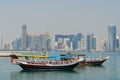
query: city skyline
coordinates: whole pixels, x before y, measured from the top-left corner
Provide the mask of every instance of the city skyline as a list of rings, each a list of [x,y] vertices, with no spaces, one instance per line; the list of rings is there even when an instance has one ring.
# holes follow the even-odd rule
[[[17,38],[13,40],[9,43],[2,43],[4,42],[3,39],[2,35],[0,39],[1,45],[0,51],[1,50],[18,50],[16,51],[21,50],[40,50],[45,49],[49,51],[54,50],[58,50],[62,51],[60,50],[75,51],[85,51],[89,52],[94,51],[120,51],[120,46],[119,48],[120,43],[120,39],[118,35],[115,34],[117,33],[116,26],[114,25],[108,26],[108,40],[104,39],[101,43],[97,43],[98,41],[97,36],[96,38],[96,34],[92,33],[86,34],[80,32],[76,34],[55,34],[53,38],[49,33],[46,32],[38,34],[34,33],[35,34],[29,34],[27,29],[27,25],[23,24],[21,27],[21,37]],[[100,48],[98,47],[99,45],[100,47]]]

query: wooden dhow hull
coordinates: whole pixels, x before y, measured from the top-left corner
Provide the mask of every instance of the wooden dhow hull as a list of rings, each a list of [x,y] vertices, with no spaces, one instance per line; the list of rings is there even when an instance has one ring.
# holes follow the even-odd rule
[[[18,65],[22,68],[24,69],[22,70],[73,70],[76,66],[80,64],[80,62],[84,60],[83,58],[78,59],[74,58],[74,59],[69,58],[69,56],[67,59],[67,56],[64,56],[60,57],[62,56],[58,57],[61,59],[55,59],[57,58],[50,60],[52,59],[45,58],[47,57],[37,56],[24,56],[27,57],[25,59],[21,58],[21,59],[17,57],[19,56],[14,55],[9,56],[11,57],[11,63],[17,65]],[[33,59],[32,61],[28,59],[28,57]],[[34,61],[34,58],[39,58],[35,60]],[[23,56],[19,55],[21,56],[18,57],[25,57]],[[54,58],[53,56],[52,58]]]
[[[46,65],[41,65],[27,64],[19,64],[20,67],[24,69],[22,70],[72,70],[80,63],[78,62],[73,64],[67,65],[50,65],[52,66]]]
[[[103,64],[109,57],[109,56],[102,59],[94,60],[83,60],[80,65],[86,65],[95,66],[99,66]]]

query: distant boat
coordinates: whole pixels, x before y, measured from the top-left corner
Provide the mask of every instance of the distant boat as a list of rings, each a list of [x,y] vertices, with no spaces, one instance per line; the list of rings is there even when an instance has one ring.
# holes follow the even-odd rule
[[[93,59],[88,59],[84,58],[84,59],[81,63],[80,65],[84,65],[95,66],[99,66],[103,64],[109,57],[109,56],[106,57]]]
[[[60,54],[62,55],[66,56],[64,55],[70,55],[78,58],[78,59],[82,57],[85,59],[82,61],[81,61],[80,65],[85,65],[98,66],[103,64],[109,57],[110,56],[105,57],[95,58],[94,59],[92,58],[88,59],[88,57],[87,59],[85,54],[74,54],[69,53],[65,54]]]
[[[29,55],[21,55],[23,54],[19,55],[15,54],[17,55],[10,55],[11,59],[11,63],[14,64],[18,65],[25,70],[73,70],[82,60],[83,62],[83,58],[77,59],[73,58],[75,59],[73,59],[72,60],[70,56],[43,56]]]

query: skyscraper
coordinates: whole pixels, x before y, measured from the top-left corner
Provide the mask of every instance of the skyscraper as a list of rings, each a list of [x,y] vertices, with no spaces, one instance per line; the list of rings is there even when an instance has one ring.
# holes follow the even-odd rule
[[[74,47],[75,46],[73,40],[74,42],[74,35],[64,35],[58,34],[60,35],[55,35],[55,41],[57,44],[56,49],[65,49],[66,48],[73,49]]]
[[[27,46],[27,29],[26,31],[27,26],[25,25],[23,25],[22,28],[22,50],[26,50]]]
[[[119,51],[119,37],[117,35],[116,40],[116,51]]]
[[[103,39],[102,44],[103,51],[108,51],[108,43],[105,39],[104,41]]]
[[[0,34],[0,50],[4,49],[3,48],[3,38]]]
[[[115,51],[116,38],[116,26],[108,26],[108,32],[109,44],[109,51]]]
[[[51,39],[47,39],[46,44],[46,49],[47,51],[51,51],[52,50],[52,46]]]
[[[83,34],[80,41],[80,49],[81,51],[85,51],[87,45],[86,44],[86,39]]]
[[[87,39],[86,44],[87,42],[86,46],[87,45],[86,47],[88,52],[90,52],[91,48],[91,35],[87,35]]]
[[[91,41],[91,49],[94,51],[96,51],[96,37],[94,36],[92,36]]]
[[[86,43],[86,49],[88,52],[92,51],[96,51],[96,38],[93,33],[89,34],[88,33],[86,40],[87,38]]]
[[[21,50],[21,38],[19,38],[15,40],[12,42],[12,49],[15,50]]]

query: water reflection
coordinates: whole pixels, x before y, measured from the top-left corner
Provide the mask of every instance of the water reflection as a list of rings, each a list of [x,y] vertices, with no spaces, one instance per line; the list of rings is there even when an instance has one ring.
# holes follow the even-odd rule
[[[27,71],[23,70],[21,71],[15,72],[11,72],[11,80],[55,80],[57,77],[57,80],[61,80],[61,77],[63,77],[66,78],[64,77],[68,78],[66,77],[73,73],[74,74],[77,72],[73,70],[71,71]]]
[[[77,66],[75,69],[76,72],[82,72],[83,74],[84,71],[91,70],[105,70],[107,68],[103,65],[95,66],[85,66],[81,65],[83,66]]]
[[[86,79],[90,80],[87,78],[92,78],[96,76],[94,75],[98,76],[98,74],[100,74],[104,72],[105,72],[106,69],[105,66],[80,66],[76,67],[74,70],[68,71],[67,70],[61,71],[26,71],[24,70],[20,71],[16,72],[18,71],[11,72],[11,80],[57,80],[55,79],[60,80],[75,80],[82,79]],[[86,75],[91,75],[87,77],[86,76]],[[93,75],[90,74],[92,73]]]

